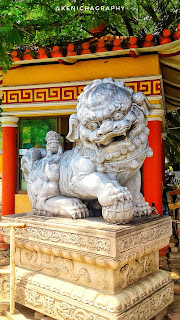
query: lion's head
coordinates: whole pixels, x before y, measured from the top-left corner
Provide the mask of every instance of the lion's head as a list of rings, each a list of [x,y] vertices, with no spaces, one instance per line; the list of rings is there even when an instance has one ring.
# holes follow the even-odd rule
[[[107,78],[102,80],[94,80],[91,85],[87,85],[78,98],[77,109],[77,113],[70,116],[70,128],[67,138],[71,141],[75,142],[81,153],[90,158],[93,162],[102,163],[106,161],[113,161],[127,159],[141,153],[147,147],[149,130],[147,127],[147,121],[146,116],[149,115],[152,107],[145,95],[141,92],[135,93],[130,88],[125,86],[124,82],[118,81],[111,78]]]

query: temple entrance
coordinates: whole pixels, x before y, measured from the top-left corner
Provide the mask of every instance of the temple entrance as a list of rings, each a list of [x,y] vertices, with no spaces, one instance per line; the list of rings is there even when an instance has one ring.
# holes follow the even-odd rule
[[[17,191],[21,193],[26,193],[27,188],[23,173],[21,169],[20,170],[22,156],[31,148],[35,147],[36,148],[46,148],[46,144],[45,137],[47,132],[51,130],[60,133],[61,144],[64,151],[72,149],[73,144],[66,139],[68,133],[69,127],[69,115],[64,115],[66,116],[62,116],[50,118],[46,117],[42,118],[32,118],[20,119],[19,124],[18,143],[19,141],[18,168],[18,172]]]

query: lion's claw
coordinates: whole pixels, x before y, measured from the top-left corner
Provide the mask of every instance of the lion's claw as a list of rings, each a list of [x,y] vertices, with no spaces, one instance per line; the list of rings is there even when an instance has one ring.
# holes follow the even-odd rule
[[[85,204],[84,205],[80,199],[72,198],[67,198],[68,201],[64,210],[67,211],[66,214],[67,217],[70,217],[74,219],[79,219],[84,218],[89,216],[89,213],[87,208]]]
[[[71,217],[74,219],[78,219],[85,218],[89,216],[89,213],[87,208],[86,205],[85,205],[78,199],[77,198],[75,202],[76,204],[76,205],[74,204],[73,208],[69,211],[71,211]]]
[[[144,215],[150,215],[152,211],[152,208],[150,207],[148,202],[141,200],[143,201],[133,201],[134,209],[134,216],[139,216],[137,217]]]

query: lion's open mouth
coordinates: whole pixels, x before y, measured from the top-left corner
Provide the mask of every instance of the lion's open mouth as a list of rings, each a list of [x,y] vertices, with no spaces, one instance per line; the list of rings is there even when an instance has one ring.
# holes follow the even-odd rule
[[[122,135],[120,136],[116,136],[111,139],[113,140],[112,143],[114,142],[118,142],[122,141],[126,139],[126,135]]]
[[[106,149],[107,151],[113,149],[111,150],[115,150],[121,148],[126,148],[132,145],[131,131],[136,130],[139,124],[140,123],[136,121],[130,126],[132,127],[126,126],[125,125],[122,131],[121,129],[121,132],[117,130],[115,130],[112,132],[107,133],[107,134],[100,138],[97,138],[97,137],[91,140],[91,142],[87,137],[85,140],[88,145],[92,143],[95,143],[101,150]],[[139,137],[139,133],[137,137],[138,138]]]
[[[104,136],[102,137],[104,138],[97,140],[99,141],[94,141],[99,145],[106,146],[114,142],[121,141],[125,139],[128,131],[125,131],[128,129],[124,129],[123,132],[120,133],[116,131],[112,132],[109,133]]]
[[[114,131],[110,133],[109,133],[100,140],[95,142],[97,143],[97,144],[102,147],[107,146],[109,146],[111,144],[115,144],[125,140],[129,140],[129,134],[131,130],[131,128],[127,128],[127,127],[120,133],[121,132]]]
[[[98,145],[102,147],[107,146],[111,144],[111,145],[115,143],[123,141],[127,138],[126,135],[123,135],[119,136],[115,136],[109,139],[102,141],[104,142],[99,144],[98,142]]]

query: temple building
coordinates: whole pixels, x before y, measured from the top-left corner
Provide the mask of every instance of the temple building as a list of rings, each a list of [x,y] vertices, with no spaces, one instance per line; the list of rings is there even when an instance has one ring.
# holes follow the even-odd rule
[[[0,250],[8,249],[10,243],[10,267],[5,265],[0,271],[0,314],[6,319],[28,318],[24,314],[34,314],[34,319],[72,319],[97,320],[162,319],[167,313],[167,308],[174,300],[174,286],[170,273],[160,269],[159,257],[167,255],[172,229],[172,220],[170,216],[162,215],[162,188],[165,184],[165,157],[166,119],[167,113],[178,109],[180,100],[179,90],[180,68],[180,23],[175,31],[165,29],[160,37],[148,34],[143,38],[119,36],[107,29],[108,34],[98,29],[91,30],[91,38],[50,48],[24,47],[11,52],[12,66],[6,73],[1,70],[2,113],[0,118],[2,126],[2,200],[0,232]],[[95,199],[102,205],[102,217],[92,216],[93,209],[97,209],[99,216],[101,212]],[[106,79],[102,81],[94,81],[92,86],[88,86],[79,100],[76,117],[76,108],[78,97],[94,79]],[[147,215],[151,210],[146,200],[158,215]],[[74,145],[75,140],[76,146],[72,152],[63,154],[62,150],[70,150]],[[147,140],[154,153],[147,147]],[[28,308],[25,313],[21,307]],[[144,197],[140,194],[140,187]]]
[[[178,108],[180,102],[179,89],[180,72],[179,71],[180,53],[179,49],[180,39],[171,37],[166,31],[162,37],[159,43],[154,43],[153,35],[148,35],[143,43],[139,44],[136,37],[117,37],[109,35],[99,38],[91,48],[91,42],[85,41],[77,47],[70,43],[66,49],[66,54],[56,45],[51,52],[46,52],[44,48],[39,48],[35,59],[28,48],[24,53],[13,51],[11,55],[13,63],[11,68],[5,73],[1,72],[2,107],[3,111],[1,119],[3,134],[2,187],[2,215],[7,215],[15,213],[27,212],[32,210],[27,194],[25,181],[21,169],[21,158],[30,147],[45,147],[45,136],[48,130],[55,130],[60,134],[62,146],[66,150],[72,148],[72,144],[66,138],[68,131],[68,120],[70,115],[75,112],[78,95],[82,92],[83,88],[93,80],[111,77],[123,81],[136,92],[141,91],[147,96],[149,101],[154,107],[152,113],[148,118],[148,125],[150,130],[149,139],[149,144],[153,151],[153,157],[146,159],[143,168],[142,188],[145,199],[157,209],[158,213],[162,214],[162,190],[165,156],[164,145],[166,136],[165,129],[165,119],[166,113]]]

